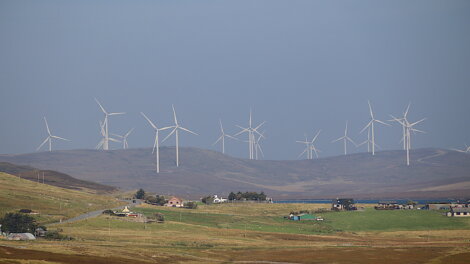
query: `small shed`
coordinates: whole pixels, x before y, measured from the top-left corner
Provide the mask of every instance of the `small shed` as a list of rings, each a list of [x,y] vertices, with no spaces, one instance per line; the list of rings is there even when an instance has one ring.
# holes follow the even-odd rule
[[[36,238],[33,234],[29,233],[10,233],[7,237],[8,240],[36,240]]]
[[[297,221],[308,220],[316,220],[316,217],[314,215],[308,214],[301,214],[297,215],[293,215],[291,216],[291,220]]]

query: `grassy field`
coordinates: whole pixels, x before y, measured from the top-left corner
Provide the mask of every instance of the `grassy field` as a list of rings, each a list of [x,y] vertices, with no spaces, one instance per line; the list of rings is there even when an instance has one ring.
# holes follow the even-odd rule
[[[17,211],[20,209],[30,209],[40,213],[38,220],[42,223],[47,223],[57,221],[62,218],[70,218],[87,212],[110,207],[115,207],[122,204],[113,197],[72,190],[26,180],[4,173],[0,173],[0,215],[9,212]]]
[[[386,263],[397,264],[418,263],[441,264],[447,263],[460,264],[467,264],[470,257],[470,219],[456,219],[443,216],[441,212],[425,211],[378,211],[367,207],[365,211],[345,212],[326,212],[320,214],[326,221],[292,221],[282,218],[292,211],[308,210],[313,211],[330,206],[318,204],[241,204],[203,205],[194,210],[188,209],[151,206],[145,204],[132,210],[150,216],[156,213],[162,213],[165,217],[165,223],[138,223],[129,218],[102,215],[98,217],[52,227],[61,228],[64,234],[74,237],[74,241],[50,241],[40,240],[33,242],[0,241],[0,263],[75,263],[196,263],[318,263],[359,264]]]

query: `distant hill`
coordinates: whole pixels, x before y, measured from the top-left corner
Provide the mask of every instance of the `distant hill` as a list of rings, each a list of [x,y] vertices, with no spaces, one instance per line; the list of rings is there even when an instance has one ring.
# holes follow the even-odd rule
[[[85,189],[100,192],[110,192],[118,190],[116,187],[109,186],[88,181],[76,179],[66,174],[60,172],[49,170],[41,170],[28,166],[20,165],[16,165],[11,163],[5,162],[0,162],[0,172],[2,172],[20,177],[23,179],[25,179],[42,183],[44,179],[45,184],[51,185],[68,189],[72,189],[81,190]]]
[[[98,195],[76,190],[71,190],[27,180],[6,173],[0,172],[0,218],[4,213],[11,212],[16,212],[21,209],[30,209],[40,214],[39,223],[57,222],[60,219],[66,219],[77,216],[86,212],[102,209],[113,208],[124,203],[118,202],[113,196]]]
[[[164,194],[172,194],[194,198],[209,194],[221,194],[226,195],[231,191],[263,191],[269,195],[279,199],[306,198],[329,198],[341,196],[350,196],[354,198],[431,198],[470,197],[470,155],[454,151],[439,149],[421,149],[413,150],[411,156],[411,166],[406,167],[404,152],[399,150],[377,152],[374,157],[368,153],[363,153],[309,160],[276,161],[250,160],[235,158],[213,151],[194,148],[180,148],[180,167],[176,167],[174,162],[175,152],[174,147],[163,147],[161,151],[161,174],[155,174],[155,156],[151,154],[151,149],[135,149],[106,151],[86,150],[57,151],[15,155],[0,155],[0,161],[62,171],[77,178],[120,187],[124,189],[134,189],[139,188]]]

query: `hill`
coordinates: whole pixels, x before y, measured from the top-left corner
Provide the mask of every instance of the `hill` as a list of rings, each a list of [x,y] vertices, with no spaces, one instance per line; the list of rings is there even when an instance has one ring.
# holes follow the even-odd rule
[[[13,212],[22,209],[30,209],[39,213],[39,221],[42,223],[55,222],[62,218],[67,219],[87,212],[101,209],[112,208],[122,204],[113,197],[93,194],[81,191],[66,189],[23,179],[12,175],[0,172],[0,216],[7,212]]]
[[[163,147],[161,151],[161,174],[155,174],[155,157],[151,153],[151,149],[134,149],[105,151],[83,150],[58,151],[16,155],[0,155],[0,161],[62,171],[79,179],[90,180],[127,189],[142,188],[164,194],[174,194],[194,198],[213,193],[226,195],[231,191],[263,191],[269,195],[279,199],[306,198],[330,198],[340,196],[350,196],[356,198],[441,198],[470,196],[470,155],[453,151],[440,149],[418,149],[412,151],[412,163],[409,167],[404,164],[404,151],[378,151],[374,157],[367,153],[362,153],[311,160],[271,161],[238,159],[213,151],[194,148],[180,148],[180,168],[174,165],[175,150],[171,147]]]
[[[109,186],[88,181],[76,179],[66,174],[60,172],[49,170],[41,170],[28,166],[20,165],[16,165],[11,163],[5,162],[0,162],[0,172],[2,172],[20,177],[28,180],[35,181],[51,185],[68,189],[83,190],[90,190],[98,192],[110,192],[118,190],[116,187]]]

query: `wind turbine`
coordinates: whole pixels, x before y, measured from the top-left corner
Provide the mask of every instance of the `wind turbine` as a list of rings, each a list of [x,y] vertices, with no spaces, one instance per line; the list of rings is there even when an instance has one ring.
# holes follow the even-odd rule
[[[179,130],[185,131],[195,135],[199,135],[198,134],[190,130],[179,125],[177,119],[175,109],[173,105],[172,106],[173,112],[175,125],[167,128],[173,128],[172,132],[166,136],[162,142],[163,142],[167,139],[173,134],[175,134],[176,142],[176,165],[178,168],[179,164],[179,133],[178,135]]]
[[[367,131],[368,131],[367,134],[367,140],[366,140],[363,142],[357,145],[356,147],[359,147],[367,143],[367,152],[369,153],[371,152],[371,148],[372,142],[370,138],[370,129],[371,131],[370,126]],[[377,144],[374,142],[375,147],[376,147],[380,149],[382,148]]]
[[[370,112],[371,119],[369,123],[362,129],[360,133],[362,133],[365,129],[370,127],[371,139],[372,155],[375,155],[375,138],[374,123],[380,123],[384,125],[390,126],[390,125],[384,122],[374,118],[374,117],[370,101],[368,101],[369,108]]]
[[[424,118],[420,120],[413,123],[408,123],[410,122],[406,119],[406,115],[405,114],[404,118],[399,119],[393,116],[390,116],[394,119],[393,120],[401,124],[403,127],[405,131],[404,138],[406,150],[407,164],[408,167],[410,163],[410,152],[409,154],[411,147],[411,132],[417,132],[424,133],[426,132],[413,128],[413,127],[418,124],[425,120],[427,118]],[[405,113],[406,113],[407,115],[409,106],[408,107]]]
[[[46,117],[44,117],[44,119],[48,135],[48,136],[41,144],[37,149],[37,151],[47,142],[49,142],[49,151],[52,151],[52,139],[58,139],[66,141],[70,141],[70,140],[60,137],[52,135],[48,125]]]
[[[155,138],[153,147],[152,151],[152,155],[156,149],[156,168],[158,174],[160,172],[159,155],[159,131],[164,131],[162,130],[170,129],[170,127],[158,128],[142,111],[141,114],[148,122],[151,125],[155,132]]]
[[[102,149],[105,150],[109,150],[109,140],[110,142],[109,134],[109,130],[108,117],[111,116],[116,115],[120,115],[125,114],[124,112],[108,113],[96,98],[94,98],[96,102],[99,106],[102,111],[105,115],[104,121],[102,126],[104,131],[104,140],[102,145]]]
[[[123,136],[115,134],[111,134],[122,139],[123,145],[123,149],[128,149],[128,146],[127,137],[133,132],[134,128],[133,128],[130,130],[124,135]]]
[[[105,141],[106,136],[105,138],[106,133],[105,132],[104,124],[101,120],[99,121],[100,127],[100,132],[103,138],[102,139],[97,145],[95,148],[96,149],[100,149],[103,145]],[[122,142],[118,140],[110,137],[108,137],[108,141],[110,141],[119,143]]]
[[[220,118],[219,121],[220,128],[221,132],[221,136],[211,145],[214,145],[218,143],[220,140],[222,143],[222,153],[225,154],[225,137],[232,138],[230,139],[238,140],[238,139],[232,136],[227,134],[224,132],[222,124]]]
[[[347,155],[347,141],[349,141],[355,145],[357,148],[357,145],[351,138],[347,136],[348,128],[348,121],[346,121],[346,124],[344,136],[341,137],[337,139],[332,141],[332,143],[342,140],[343,140],[344,144],[344,155]]]
[[[264,121],[260,124],[254,128],[252,126],[252,112],[250,108],[249,122],[249,126],[247,128],[237,125],[238,128],[242,129],[241,131],[234,135],[235,136],[239,135],[243,133],[248,133],[248,137],[249,155],[249,159],[254,159],[254,154],[256,142],[255,135],[255,133],[262,137],[264,137],[260,132],[259,134],[258,129],[266,122]]]
[[[318,159],[318,152],[320,152],[314,145],[314,143],[318,137],[321,131],[320,129],[311,141],[308,141],[306,134],[305,137],[305,141],[296,141],[297,143],[301,143],[306,145],[306,147],[305,149],[298,157],[302,156],[305,153],[307,153],[307,159],[313,159],[313,154],[314,152],[316,156]]]

